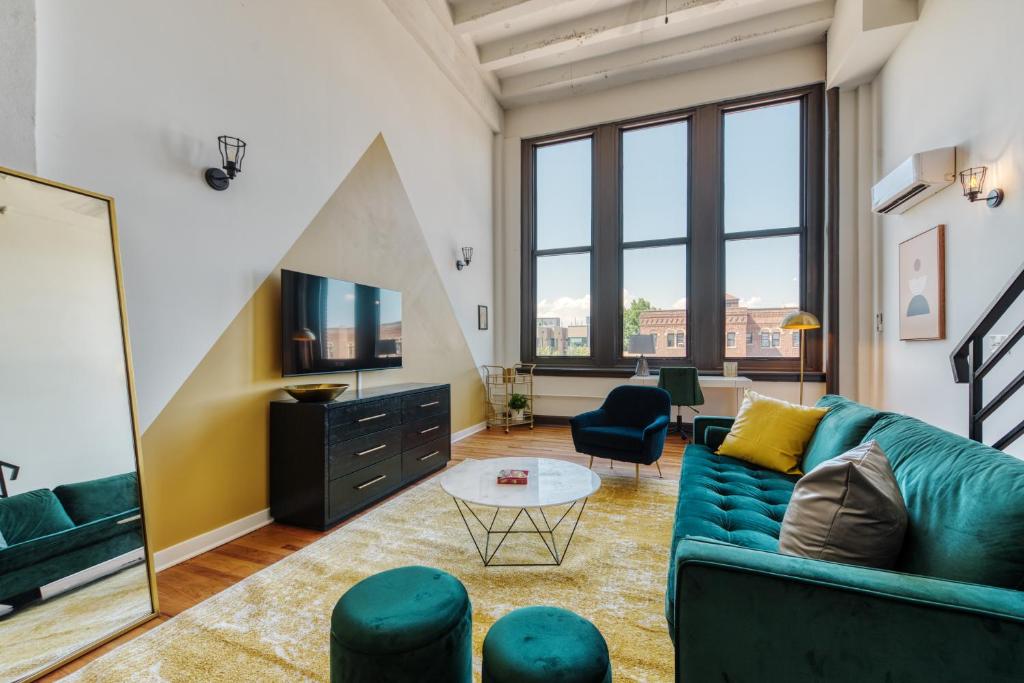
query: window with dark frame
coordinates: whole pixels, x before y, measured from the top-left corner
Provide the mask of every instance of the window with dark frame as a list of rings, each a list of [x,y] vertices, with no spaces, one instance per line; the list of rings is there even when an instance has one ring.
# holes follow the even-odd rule
[[[783,346],[778,326],[784,316],[799,308],[821,316],[823,301],[823,88],[813,86],[740,100],[704,105],[690,110],[615,123],[523,141],[522,359],[538,363],[538,372],[628,374],[639,354],[630,351],[654,342],[654,353],[644,353],[651,366],[695,365],[705,372],[720,372],[723,360],[737,360],[743,373],[787,380],[799,369],[799,338]],[[822,331],[810,331],[805,338],[808,373],[822,372]]]
[[[589,357],[591,353],[590,342],[592,243],[592,138],[583,138],[555,143],[536,148],[535,178],[536,216],[536,266],[535,273],[538,296],[536,304],[536,352],[538,357]]]

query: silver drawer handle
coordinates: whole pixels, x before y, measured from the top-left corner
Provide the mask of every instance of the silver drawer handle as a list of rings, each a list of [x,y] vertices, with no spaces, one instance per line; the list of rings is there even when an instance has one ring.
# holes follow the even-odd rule
[[[383,480],[386,479],[386,475],[382,474],[375,478],[362,484],[355,487],[356,490],[362,490]]]
[[[116,523],[120,525],[123,524],[127,524],[141,519],[141,514],[136,515],[119,520]]]
[[[437,425],[420,431],[419,434],[425,434],[436,430],[439,429],[439,425]]]
[[[387,444],[383,443],[373,448],[358,452],[355,453],[356,456],[361,456],[369,454],[380,450],[386,448]]]
[[[366,417],[358,419],[357,422],[361,422],[360,423],[374,420],[382,418],[387,416],[387,412],[375,415]]]
[[[425,408],[434,406],[439,404],[441,402],[436,400],[431,402],[420,404],[419,408]]]
[[[428,454],[417,459],[420,461],[425,461],[437,455],[439,455],[440,451],[435,451],[433,452]]]

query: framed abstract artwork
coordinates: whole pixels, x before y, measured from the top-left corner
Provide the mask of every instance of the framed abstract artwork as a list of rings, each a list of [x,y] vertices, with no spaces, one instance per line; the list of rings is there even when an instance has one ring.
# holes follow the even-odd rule
[[[945,340],[945,225],[939,225],[899,244],[899,317],[900,339],[904,341],[917,340]]]

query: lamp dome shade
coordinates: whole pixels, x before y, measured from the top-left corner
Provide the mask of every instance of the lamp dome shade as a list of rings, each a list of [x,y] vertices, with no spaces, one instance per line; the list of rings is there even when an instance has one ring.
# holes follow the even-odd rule
[[[820,322],[816,316],[808,312],[802,311],[796,311],[786,316],[782,321],[780,325],[780,329],[799,330],[806,330],[819,329],[821,326]]]

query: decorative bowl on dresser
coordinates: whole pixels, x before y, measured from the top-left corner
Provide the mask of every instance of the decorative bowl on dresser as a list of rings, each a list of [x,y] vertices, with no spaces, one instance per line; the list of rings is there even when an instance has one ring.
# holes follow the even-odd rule
[[[322,530],[334,525],[400,488],[443,468],[450,458],[450,389],[448,384],[400,384],[347,393],[336,400],[319,403],[305,403],[288,400],[272,401],[270,408],[270,482],[271,515],[277,522]]]
[[[347,390],[349,386],[348,384],[328,384],[321,383],[317,384],[290,385],[283,387],[283,390],[296,400],[300,402],[323,402],[332,401]]]

